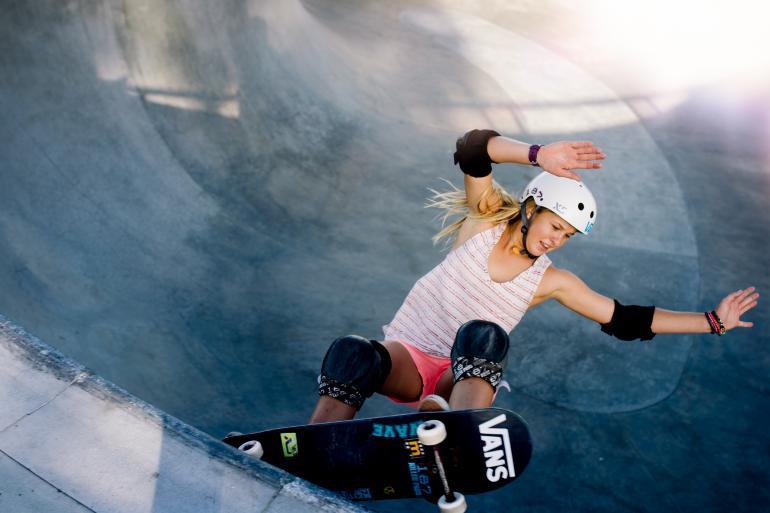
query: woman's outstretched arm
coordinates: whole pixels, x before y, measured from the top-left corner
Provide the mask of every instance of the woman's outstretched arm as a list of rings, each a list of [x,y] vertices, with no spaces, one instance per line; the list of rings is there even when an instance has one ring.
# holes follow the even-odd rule
[[[549,268],[543,282],[547,287],[546,294],[548,299],[555,299],[568,308],[602,325],[602,330],[621,339],[648,339],[658,333],[709,333],[713,331],[712,324],[705,312],[691,312],[675,311],[654,307],[625,306],[614,300],[594,291],[575,275],[562,269]],[[714,311],[724,327],[726,331],[739,327],[750,328],[754,324],[740,319],[744,314],[756,306],[759,295],[753,286],[729,294],[721,301]]]
[[[741,320],[742,316],[757,305],[759,294],[755,292],[755,287],[749,287],[734,292],[723,298],[715,310],[718,317],[722,322],[726,331],[737,327],[752,328],[754,323]],[[656,308],[651,330],[656,333],[676,333],[711,332],[711,327],[704,313],[693,313],[673,311]],[[702,326],[705,321],[706,327]]]

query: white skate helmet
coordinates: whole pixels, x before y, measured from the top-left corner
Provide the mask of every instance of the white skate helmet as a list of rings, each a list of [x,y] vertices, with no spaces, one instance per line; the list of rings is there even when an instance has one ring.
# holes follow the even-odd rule
[[[548,209],[562,218],[580,232],[586,235],[592,228],[597,218],[597,205],[593,195],[584,183],[572,179],[556,176],[546,172],[542,172],[528,183],[519,197],[519,201],[522,206],[522,218],[524,226],[528,225],[535,213],[527,219],[524,209],[524,202],[531,196],[537,205]]]

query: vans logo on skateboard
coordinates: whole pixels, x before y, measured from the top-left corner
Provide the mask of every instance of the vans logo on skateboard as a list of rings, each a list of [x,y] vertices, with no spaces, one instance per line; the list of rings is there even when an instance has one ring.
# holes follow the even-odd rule
[[[483,450],[486,461],[486,477],[491,482],[496,482],[502,479],[512,478],[516,475],[514,470],[512,454],[508,429],[494,427],[506,420],[505,414],[501,414],[479,425],[479,429],[483,443],[484,443]]]
[[[296,433],[280,433],[281,443],[283,451],[284,456],[288,458],[296,456],[298,453],[298,444],[297,440]]]

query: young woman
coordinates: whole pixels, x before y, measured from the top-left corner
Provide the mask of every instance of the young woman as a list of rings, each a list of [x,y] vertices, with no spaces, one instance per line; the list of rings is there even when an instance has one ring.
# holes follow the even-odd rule
[[[758,295],[753,287],[728,294],[713,311],[703,313],[670,311],[652,306],[627,306],[592,290],[573,273],[552,266],[547,254],[563,246],[575,233],[587,234],[597,220],[596,200],[572,169],[597,169],[605,155],[590,142],[559,142],[543,146],[531,145],[503,137],[493,130],[471,130],[458,140],[455,161],[464,173],[464,189],[435,195],[433,205],[462,217],[440,232],[435,238],[454,237],[454,245],[444,260],[416,283],[390,323],[384,327],[383,343],[353,335],[335,339],[324,358],[319,379],[319,400],[309,422],[351,419],[367,398],[377,391],[400,403],[421,404],[421,409],[490,407],[504,368],[511,332],[528,309],[550,298],[600,325],[603,332],[624,340],[649,340],[659,333],[714,333],[721,335],[736,327],[753,327],[740,318],[757,304]],[[515,201],[492,179],[491,164],[507,162],[541,166],[545,171],[532,180]]]

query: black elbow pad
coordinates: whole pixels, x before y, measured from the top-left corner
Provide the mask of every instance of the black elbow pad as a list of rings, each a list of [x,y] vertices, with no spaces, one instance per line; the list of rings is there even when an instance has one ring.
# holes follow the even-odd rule
[[[630,341],[635,339],[646,340],[650,340],[656,335],[651,330],[651,326],[655,310],[655,306],[638,306],[634,305],[626,306],[614,300],[615,307],[611,321],[602,325],[600,330],[621,340]]]
[[[490,138],[501,135],[493,130],[481,130],[475,129],[468,132],[456,140],[456,151],[454,154],[454,163],[459,165],[463,173],[473,177],[481,177],[488,176],[491,172],[491,164],[493,163],[487,151],[487,143]]]

